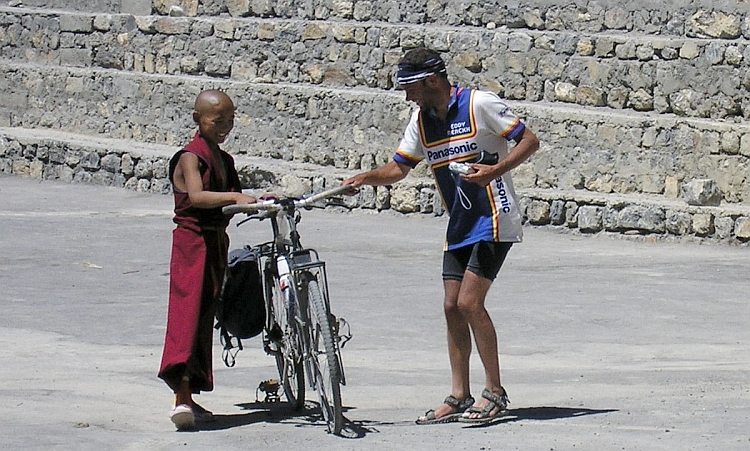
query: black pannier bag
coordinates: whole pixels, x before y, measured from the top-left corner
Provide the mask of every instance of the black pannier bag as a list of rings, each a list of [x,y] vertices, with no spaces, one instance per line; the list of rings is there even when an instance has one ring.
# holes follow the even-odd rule
[[[228,266],[225,276],[221,293],[217,301],[216,316],[217,322],[215,328],[220,331],[220,339],[224,347],[223,356],[224,363],[229,367],[234,366],[236,353],[243,349],[241,340],[251,338],[261,333],[266,321],[266,312],[262,281],[259,268],[259,256],[257,250],[247,246],[243,248],[232,250],[228,257]],[[238,349],[232,352],[234,348]]]

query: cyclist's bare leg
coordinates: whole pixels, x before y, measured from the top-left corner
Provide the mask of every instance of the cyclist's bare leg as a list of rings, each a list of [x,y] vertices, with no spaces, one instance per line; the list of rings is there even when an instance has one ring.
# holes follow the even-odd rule
[[[452,378],[451,395],[460,401],[470,395],[469,378],[469,360],[472,346],[469,326],[458,308],[458,298],[462,282],[454,280],[444,280],[445,295],[444,302],[444,313],[446,318],[448,350]],[[455,413],[455,409],[447,404],[443,404],[435,410],[435,417],[440,418],[449,414]]]
[[[497,334],[492,321],[485,307],[486,295],[493,281],[477,275],[467,270],[460,288],[458,299],[458,309],[471,328],[478,351],[485,370],[485,388],[497,395],[504,393],[501,384],[498,351]],[[478,398],[475,406],[481,408],[487,405],[489,401],[483,398]],[[478,417],[478,414],[471,414],[471,418]],[[496,409],[489,414],[497,414]]]

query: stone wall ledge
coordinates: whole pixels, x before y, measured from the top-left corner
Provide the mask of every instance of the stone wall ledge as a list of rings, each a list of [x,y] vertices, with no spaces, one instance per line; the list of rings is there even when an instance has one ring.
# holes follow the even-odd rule
[[[173,15],[209,17],[213,16],[254,17],[298,17],[308,20],[350,20],[360,22],[400,22],[434,26],[443,25],[488,28],[506,27],[524,29],[565,30],[576,32],[611,30],[622,30],[661,35],[678,34],[715,36],[730,40],[748,32],[748,5],[744,2],[700,0],[679,0],[669,3],[647,2],[614,2],[606,0],[583,2],[578,1],[528,0],[519,5],[500,0],[488,1],[437,2],[426,0],[411,0],[407,2],[388,2],[368,0],[349,1],[307,0],[292,2],[285,0],[250,1],[246,0],[28,0],[8,0],[8,5],[63,9],[67,11]]]
[[[450,56],[447,62],[451,79],[465,86],[477,86],[515,100],[544,100],[572,104],[703,117],[750,117],[750,98],[746,93],[750,80],[746,75],[750,62],[750,34],[729,40],[708,35],[682,36],[640,34],[631,30],[577,31],[416,25],[407,23],[364,22],[244,17],[187,17],[137,16],[0,8],[0,41],[3,58],[40,64],[116,69],[134,72],[179,74],[254,81],[304,83],[325,86],[368,86],[393,91],[395,65],[404,49],[426,44]]]
[[[521,211],[527,224],[569,230],[587,234],[596,233],[648,236],[657,239],[683,239],[744,245],[750,244],[750,205],[724,205],[716,207],[690,206],[676,199],[667,199],[662,196],[597,194],[579,190],[521,189],[519,193]],[[178,148],[173,146],[157,145],[43,129],[7,128],[0,128],[0,172],[26,177],[121,187],[142,192],[170,194],[170,187],[167,177],[168,160]],[[298,196],[335,186],[357,171],[334,168],[322,168],[318,165],[242,156],[236,156],[236,163],[244,185],[255,192],[268,191]],[[391,210],[407,214],[444,215],[443,209],[431,178],[410,177],[391,187],[363,187],[358,195],[345,198],[345,206],[351,209]]]
[[[8,102],[0,106],[0,126],[68,130],[90,135],[105,134],[113,138],[179,146],[195,127],[188,113],[198,92],[209,87],[229,92],[238,108],[235,128],[226,145],[242,155],[316,164],[324,168],[369,169],[390,160],[412,108],[399,92],[385,92],[370,88],[325,88],[302,84],[270,84],[212,78],[123,72],[112,69],[97,70],[10,63],[0,66],[7,83]],[[750,204],[750,129],[749,121],[693,118],[647,112],[632,112],[546,102],[506,101],[542,140],[542,150],[516,170],[516,188],[584,189],[591,192],[665,194],[676,196],[680,186],[694,178],[710,178],[718,184],[725,202]],[[425,165],[418,165],[416,175],[430,176]]]

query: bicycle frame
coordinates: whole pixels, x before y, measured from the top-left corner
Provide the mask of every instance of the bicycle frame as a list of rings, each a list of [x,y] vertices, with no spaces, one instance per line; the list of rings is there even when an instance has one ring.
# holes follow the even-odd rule
[[[303,294],[302,285],[306,274],[318,281],[322,291],[322,297],[325,303],[326,310],[330,312],[330,305],[327,276],[325,262],[320,260],[318,252],[311,248],[305,248],[301,245],[300,238],[296,225],[298,221],[295,210],[286,208],[276,215],[270,215],[270,219],[274,237],[272,250],[266,257],[275,261],[278,266],[278,258],[285,258],[289,271],[289,275],[292,281],[291,287],[294,291],[294,298],[298,301],[299,307],[296,311],[295,320],[302,329],[307,325],[309,318],[302,315],[308,308],[308,299]],[[309,381],[314,381],[315,375],[310,367],[309,350],[309,343],[305,339],[303,362],[305,363],[306,375]],[[339,361],[340,381],[342,385],[346,385],[343,364]],[[284,228],[278,224],[282,221],[288,222],[289,232],[284,234]],[[276,266],[277,276],[280,269]]]
[[[352,334],[340,335],[340,329],[346,322],[333,316],[330,311],[329,290],[325,265],[316,250],[302,247],[297,227],[301,217],[299,207],[307,208],[315,202],[352,189],[348,187],[338,187],[301,200],[290,199],[254,204],[225,206],[223,210],[227,215],[239,212],[249,213],[267,210],[262,214],[248,217],[237,225],[251,219],[270,220],[273,236],[273,240],[255,246],[259,251],[264,292],[269,310],[264,341],[265,352],[276,355],[277,364],[287,398],[299,409],[304,402],[304,380],[299,374],[302,365],[309,386],[317,390],[321,400],[321,408],[330,432],[337,434],[341,431],[342,419],[339,385],[346,385],[340,349]],[[275,322],[280,318],[283,325]],[[278,300],[284,301],[283,308]]]

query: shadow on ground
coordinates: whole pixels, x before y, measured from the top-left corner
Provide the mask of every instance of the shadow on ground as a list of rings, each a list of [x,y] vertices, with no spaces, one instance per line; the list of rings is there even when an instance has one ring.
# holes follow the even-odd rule
[[[269,423],[286,424],[296,427],[315,427],[326,431],[326,424],[318,403],[306,401],[305,408],[300,411],[295,411],[286,403],[270,403],[258,402],[237,404],[236,406],[248,412],[233,414],[215,414],[211,420],[198,422],[194,431],[223,430],[258,423]],[[544,421],[616,412],[616,409],[595,409],[543,406],[513,409],[509,409],[505,415],[495,420],[482,424],[461,424],[468,428],[479,428],[520,421]],[[357,439],[362,438],[369,434],[379,433],[378,426],[415,426],[414,421],[401,421],[389,422],[362,420],[351,421],[344,416],[344,425],[340,435],[342,438]],[[344,407],[344,412],[356,409],[352,407]]]
[[[197,422],[195,428],[191,431],[202,431],[221,430],[244,426],[257,423],[268,423],[287,424],[297,427],[313,427],[320,428],[325,431],[327,427],[319,403],[306,401],[304,409],[300,411],[293,410],[288,404],[283,402],[275,403],[258,402],[235,404],[241,409],[248,412],[233,414],[214,414],[211,420]],[[349,421],[344,414],[344,424],[340,436],[344,438],[361,438],[369,433],[378,431],[367,428],[358,422]],[[344,407],[342,411],[346,412],[355,409],[352,407]]]
[[[561,407],[544,406],[540,407],[533,407],[513,409],[509,409],[504,416],[483,424],[477,424],[463,423],[469,428],[486,427],[501,424],[527,420],[532,421],[542,421],[569,418],[599,414],[604,414],[619,411],[616,409],[591,409],[581,408]]]

